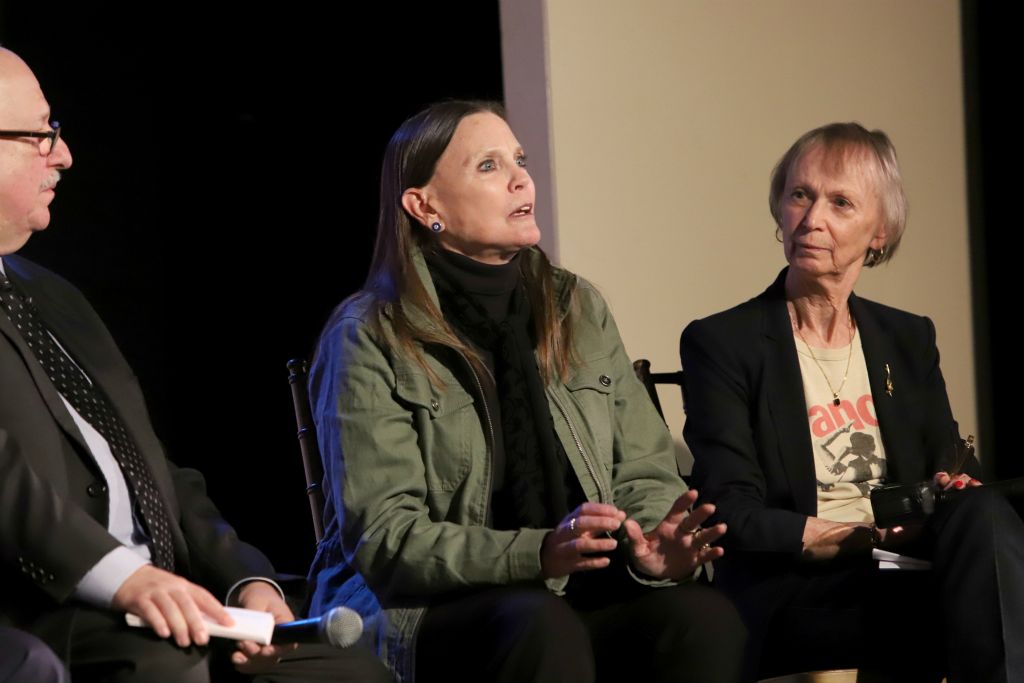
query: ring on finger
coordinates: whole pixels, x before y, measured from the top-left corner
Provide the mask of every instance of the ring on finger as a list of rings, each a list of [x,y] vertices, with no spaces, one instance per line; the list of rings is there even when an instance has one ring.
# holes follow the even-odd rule
[[[569,528],[570,532],[573,537],[579,537],[578,520],[575,516],[569,519]]]

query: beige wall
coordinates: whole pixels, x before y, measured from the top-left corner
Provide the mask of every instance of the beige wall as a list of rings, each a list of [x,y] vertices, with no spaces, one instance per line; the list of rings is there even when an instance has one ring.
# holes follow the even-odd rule
[[[862,274],[858,293],[934,319],[951,401],[964,433],[977,431],[970,309],[958,5],[955,0],[770,0],[502,0],[506,93],[511,121],[531,157],[531,170],[544,186],[538,201],[549,201],[546,243],[562,264],[595,282],[611,303],[631,356],[651,358],[656,370],[678,368],[677,339],[684,324],[761,293],[784,263],[766,203],[769,172],[778,158],[801,132],[833,120],[853,120],[887,131],[899,151],[912,211],[901,251],[891,265]],[[676,392],[665,390],[662,395],[674,434],[681,434],[681,403]]]

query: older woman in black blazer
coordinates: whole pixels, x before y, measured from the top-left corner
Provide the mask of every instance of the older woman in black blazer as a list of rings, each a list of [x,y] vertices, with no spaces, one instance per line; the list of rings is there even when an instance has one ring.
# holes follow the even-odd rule
[[[852,291],[863,269],[889,261],[898,247],[906,221],[906,202],[895,151],[887,135],[852,124],[830,124],[804,134],[779,161],[771,180],[770,205],[789,265],[764,293],[736,307],[688,325],[681,340],[687,414],[684,436],[694,456],[693,482],[730,530],[721,542],[729,551],[716,565],[715,582],[734,598],[752,632],[749,673],[852,665],[898,672],[901,680],[935,680],[944,673],[953,681],[1024,680],[1021,624],[1024,619],[1024,526],[1005,500],[981,488],[940,509],[922,528],[876,528],[868,496],[871,489],[884,483],[912,483],[928,479],[943,490],[979,487],[974,459],[954,473],[956,431],[940,369],[934,327],[928,319],[859,298]],[[879,571],[870,554],[875,547],[927,557],[934,563],[932,572]]]

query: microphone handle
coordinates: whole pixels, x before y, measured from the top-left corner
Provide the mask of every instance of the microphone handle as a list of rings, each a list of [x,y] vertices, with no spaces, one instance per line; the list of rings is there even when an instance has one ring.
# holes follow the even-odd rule
[[[312,618],[282,623],[275,626],[271,640],[271,644],[318,644],[327,642],[322,618]]]

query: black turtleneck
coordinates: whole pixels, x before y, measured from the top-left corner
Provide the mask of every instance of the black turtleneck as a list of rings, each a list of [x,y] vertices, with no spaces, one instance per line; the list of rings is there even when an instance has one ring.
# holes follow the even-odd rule
[[[494,322],[503,322],[507,316],[512,296],[521,279],[518,254],[505,264],[493,265],[480,262],[461,254],[442,249],[426,253],[426,259],[431,269],[435,269],[472,297],[487,313]]]

